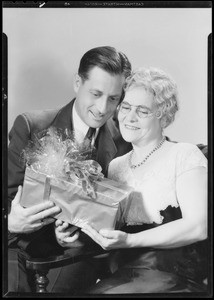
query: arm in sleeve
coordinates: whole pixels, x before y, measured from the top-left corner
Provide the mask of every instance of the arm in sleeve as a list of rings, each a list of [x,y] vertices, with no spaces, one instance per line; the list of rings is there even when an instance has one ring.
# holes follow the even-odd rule
[[[8,215],[10,212],[11,206],[11,202],[15,196],[17,192],[19,185],[23,185],[25,169],[25,165],[23,160],[21,156],[23,150],[26,146],[30,137],[30,127],[27,118],[23,115],[19,115],[15,120],[12,128],[9,133],[8,159]],[[17,235],[15,234],[9,233],[8,238],[10,244],[16,239]]]

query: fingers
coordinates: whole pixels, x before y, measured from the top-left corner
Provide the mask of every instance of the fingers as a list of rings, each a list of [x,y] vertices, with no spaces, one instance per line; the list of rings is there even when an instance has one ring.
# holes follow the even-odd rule
[[[76,241],[79,237],[79,232],[77,232],[73,235],[71,237],[69,230],[68,230],[64,232],[56,232],[56,238],[58,242],[61,246],[68,246],[69,243],[72,243]],[[58,230],[58,227],[57,228]]]
[[[42,221],[43,225],[44,226],[45,226],[54,222],[55,220],[56,219],[49,217],[51,218],[47,218],[43,219],[43,223]]]
[[[31,224],[31,228],[32,230],[30,231],[35,231],[55,221],[55,219],[53,218],[47,218],[39,220],[39,222],[34,222],[36,223]]]
[[[94,229],[90,226],[89,225],[85,225],[84,228],[81,229],[81,231],[82,231],[92,238],[94,241],[102,246],[103,246],[105,242],[105,238],[101,235]]]
[[[54,207],[56,205],[51,201],[45,201],[39,204],[34,205],[25,209],[27,210],[26,213],[28,213],[29,215],[33,215],[43,211],[50,208]]]
[[[63,221],[58,219],[57,219],[55,223],[56,228],[57,227],[61,225],[62,225]]]
[[[69,236],[64,238],[63,241],[67,243],[72,243],[76,241],[79,237],[79,232],[76,232],[73,236]]]
[[[22,187],[20,184],[18,187],[18,190],[15,197],[12,202],[12,204],[16,204],[20,203],[20,201],[22,193]]]
[[[59,224],[56,229],[58,232],[63,232],[67,229],[65,228],[68,228],[69,224],[66,222],[61,221],[61,222],[62,223],[58,222]]]
[[[102,229],[98,232],[104,237],[113,239],[118,237],[118,235],[117,231],[114,230]]]
[[[60,213],[61,209],[57,206],[55,206],[48,209],[44,210],[43,211],[36,214],[32,216],[32,221],[35,221],[47,218],[48,217],[58,215],[56,214]]]

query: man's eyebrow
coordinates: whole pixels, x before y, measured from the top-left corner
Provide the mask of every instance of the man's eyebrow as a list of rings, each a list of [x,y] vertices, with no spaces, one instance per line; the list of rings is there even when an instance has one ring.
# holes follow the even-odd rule
[[[94,88],[89,89],[90,92],[95,92],[101,94],[103,94],[103,92],[98,89]],[[120,94],[117,94],[113,95],[109,95],[109,97],[119,98],[122,96]]]
[[[101,93],[103,92],[99,90],[94,88],[95,89],[91,88],[93,89],[89,89],[89,91],[100,93]]]
[[[121,96],[121,94],[116,94],[114,95],[109,95],[109,97],[116,98],[120,98]]]

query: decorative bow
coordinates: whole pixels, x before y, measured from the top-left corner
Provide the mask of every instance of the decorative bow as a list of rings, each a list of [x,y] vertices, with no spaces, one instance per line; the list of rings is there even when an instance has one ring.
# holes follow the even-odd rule
[[[81,182],[83,190],[87,195],[93,199],[96,199],[95,182],[102,179],[104,176],[101,172],[102,169],[100,165],[96,161],[92,160],[79,161],[71,159],[70,159],[66,165],[65,170],[66,173],[71,181],[75,182],[77,178],[79,182]]]
[[[70,181],[77,183],[81,182],[83,190],[87,195],[94,199],[96,198],[95,186],[94,183],[99,180],[105,176],[101,173],[102,169],[101,167],[95,160],[86,160],[88,152],[93,150],[91,147],[87,149],[84,144],[80,145],[75,141],[73,132],[65,131],[52,127],[34,135],[34,139],[28,143],[27,147],[23,150],[23,157],[26,164],[36,171],[45,174],[50,177],[63,180]]]

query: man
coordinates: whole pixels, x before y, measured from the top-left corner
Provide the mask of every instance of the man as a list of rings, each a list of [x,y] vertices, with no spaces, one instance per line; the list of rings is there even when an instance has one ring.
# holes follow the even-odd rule
[[[52,126],[62,129],[72,130],[79,142],[83,141],[89,128],[95,128],[92,139],[96,149],[95,159],[101,166],[104,174],[106,174],[109,162],[115,157],[130,151],[131,145],[126,143],[122,138],[111,117],[115,114],[118,105],[122,99],[125,79],[130,74],[131,66],[126,56],[112,47],[107,46],[94,48],[85,53],[81,59],[78,71],[74,81],[74,89],[77,97],[59,110],[37,111],[22,114],[17,117],[9,134],[10,142],[8,152],[8,189],[9,209],[8,222],[9,238],[8,291],[30,292],[34,289],[31,283],[32,274],[27,274],[24,264],[25,253],[35,256],[49,256],[57,253],[63,249],[56,242],[52,217],[61,210],[49,201],[40,204],[36,204],[30,208],[23,208],[20,203],[25,167],[20,161],[20,156],[28,141],[33,138],[35,132],[39,132]],[[97,280],[94,267],[88,262],[83,262],[50,271],[48,291],[53,292],[67,292],[75,294],[78,290],[82,290]],[[83,281],[83,273],[89,275]]]

